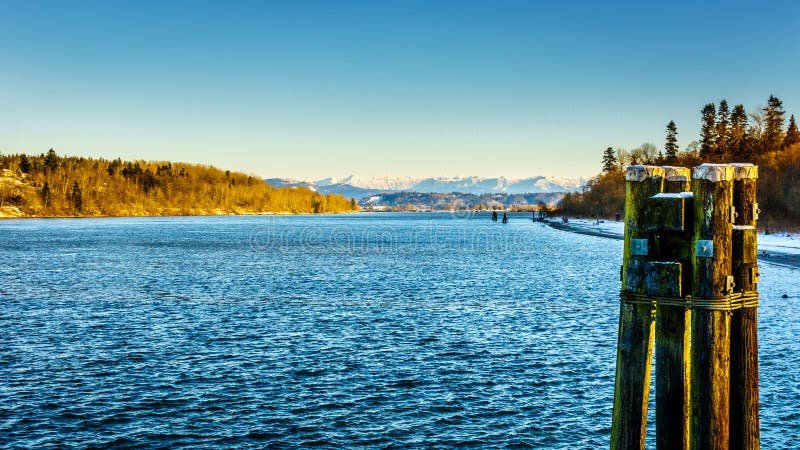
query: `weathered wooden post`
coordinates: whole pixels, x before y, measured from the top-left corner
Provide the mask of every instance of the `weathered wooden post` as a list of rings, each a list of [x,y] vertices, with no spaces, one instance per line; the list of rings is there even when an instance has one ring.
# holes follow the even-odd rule
[[[664,194],[657,195],[650,200],[649,212],[651,225],[654,230],[654,258],[661,262],[649,264],[647,294],[663,298],[657,301],[656,312],[655,338],[656,448],[660,450],[686,450],[689,445],[689,353],[690,311],[687,304],[683,298],[691,287],[691,250],[694,227],[693,199],[690,191],[691,173],[687,167],[665,167]]]
[[[759,449],[757,324],[758,282],[756,220],[759,214],[756,199],[757,167],[750,164],[703,164],[691,170],[675,167],[633,166],[626,173],[626,221],[615,393],[611,449],[644,449],[650,373],[650,360],[653,350],[653,315],[655,311],[656,401],[656,449]],[[692,192],[687,192],[690,178]]]
[[[757,230],[758,207],[756,199],[757,166],[750,164],[734,164],[733,204],[737,213],[733,230],[733,247],[732,251],[735,291],[742,294],[742,308],[734,311],[731,320],[731,360],[730,445],[731,450],[751,450],[760,448],[759,419],[757,312],[758,299],[757,294],[758,273],[757,260]]]
[[[694,232],[691,334],[690,363],[691,367],[690,398],[690,436],[691,448],[699,450],[726,450],[729,445],[730,365],[730,323],[731,317],[729,300],[733,285],[731,251],[732,223],[733,167],[722,164],[704,164],[693,168],[693,190],[695,219]]]
[[[691,173],[690,169],[684,167],[664,166],[663,168],[665,172],[665,178],[663,192],[666,193],[672,193],[691,192]]]
[[[644,448],[654,327],[652,303],[631,301],[629,297],[623,295],[620,307],[614,402],[611,443],[611,449],[640,450]],[[663,183],[664,169],[652,166],[632,166],[626,170],[626,194],[624,250],[622,270],[622,294],[645,294],[645,268],[648,252],[648,231],[645,225],[645,202],[652,196],[661,192]]]

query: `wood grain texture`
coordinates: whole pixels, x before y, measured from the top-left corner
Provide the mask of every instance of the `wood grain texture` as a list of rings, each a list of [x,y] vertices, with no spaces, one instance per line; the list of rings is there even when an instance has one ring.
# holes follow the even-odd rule
[[[655,344],[655,393],[656,449],[661,450],[683,450],[689,447],[689,364],[691,312],[687,307],[660,305],[656,309]],[[665,167],[664,191],[669,193],[652,198],[648,210],[655,247],[653,258],[660,262],[652,262],[650,277],[659,278],[648,283],[649,293],[660,296],[680,298],[687,294],[686,287],[691,288],[692,264],[692,241],[694,230],[693,197],[674,195],[690,188],[690,169],[675,167]]]
[[[692,310],[690,363],[691,367],[690,400],[690,448],[698,450],[725,450],[729,445],[730,363],[730,328],[731,316],[728,311]],[[730,213],[733,197],[733,168],[725,165],[704,165],[694,167],[692,184],[695,216],[694,240],[709,240],[713,242],[713,255],[709,257],[697,256],[696,248],[693,257],[692,297],[714,297],[728,294],[726,279],[732,272],[731,248],[732,226]]]
[[[655,344],[656,448],[660,450],[687,449],[689,436],[688,419],[688,361],[690,314],[688,309],[684,307],[658,305],[656,315]],[[648,294],[660,296],[680,298],[683,294],[682,270],[684,265],[677,262],[654,262],[649,264],[647,290]]]
[[[752,450],[760,448],[758,349],[757,326],[758,311],[756,307],[734,310],[731,321],[731,357],[730,448],[734,450]],[[757,268],[757,243],[756,220],[753,213],[756,199],[757,166],[741,166],[736,170],[733,191],[733,202],[738,214],[735,220],[736,226],[733,232],[733,273],[737,292],[752,292],[757,290],[757,283],[753,276],[754,272]]]
[[[691,191],[691,173],[690,169],[684,167],[664,166],[665,173],[665,177],[663,192],[668,193],[676,193]]]
[[[611,449],[638,450],[644,449],[654,332],[653,307],[649,305],[623,303],[620,307],[614,405],[612,422]],[[624,242],[622,290],[634,293],[645,293],[645,284],[647,255],[631,255],[632,239],[648,239],[648,232],[645,221],[645,204],[648,199],[662,190],[664,172],[662,168],[650,166],[629,167],[626,174],[625,238]]]

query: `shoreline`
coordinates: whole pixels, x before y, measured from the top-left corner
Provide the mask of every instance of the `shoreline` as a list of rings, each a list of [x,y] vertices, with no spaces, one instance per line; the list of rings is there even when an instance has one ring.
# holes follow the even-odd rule
[[[363,211],[343,211],[339,212],[309,213],[310,212],[272,212],[250,213],[203,214],[179,215],[181,214],[171,215],[95,215],[73,216],[32,216],[28,215],[14,216],[8,216],[0,214],[0,223],[4,220],[51,219],[91,219],[114,218],[165,218],[188,217],[233,217],[256,216],[288,216],[311,215],[320,215],[351,214],[360,213]]]
[[[545,224],[554,229],[573,233],[618,240],[624,240],[624,236],[614,233],[597,230],[588,229],[578,226],[572,225],[568,223],[562,223],[546,221]]]
[[[624,236],[616,233],[590,229],[580,226],[568,223],[545,222],[546,225],[556,230],[578,234],[617,240],[624,240]],[[771,250],[764,254],[759,253],[758,260],[766,263],[793,269],[800,269],[800,254],[788,253]]]

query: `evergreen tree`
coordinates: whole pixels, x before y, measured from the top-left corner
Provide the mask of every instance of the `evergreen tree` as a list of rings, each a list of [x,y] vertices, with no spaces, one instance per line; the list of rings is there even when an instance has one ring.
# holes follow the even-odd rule
[[[41,193],[42,199],[46,207],[50,205],[51,199],[51,190],[48,182],[46,180],[41,190]]]
[[[51,148],[47,153],[44,162],[44,166],[51,172],[55,172],[58,166],[58,158],[54,150]]]
[[[667,131],[665,148],[665,157],[667,163],[672,163],[675,161],[678,152],[677,135],[678,134],[677,129],[675,122],[671,120],[668,124],[666,130]]]
[[[107,171],[109,175],[109,176],[113,176],[122,164],[121,159],[117,158],[110,163],[108,164]]]
[[[717,142],[716,155],[719,161],[724,161],[729,154],[729,148],[728,148],[730,132],[730,119],[728,105],[727,101],[724,99],[719,102],[719,107],[717,111],[717,124],[716,122]]]
[[[700,154],[701,158],[708,158],[715,154],[716,146],[716,115],[715,106],[712,102],[703,107],[701,111],[702,117],[701,139]]]
[[[22,173],[29,173],[31,170],[31,164],[28,158],[25,154],[22,154],[20,158],[19,169]]]
[[[747,114],[743,105],[739,104],[734,107],[730,117],[730,131],[728,145],[729,154],[735,159],[746,157],[745,152],[745,143],[747,136]]]
[[[608,147],[604,152],[602,160],[603,166],[603,171],[607,173],[613,171],[618,168],[618,162],[614,151],[612,147]]]
[[[773,95],[770,95],[767,106],[764,109],[765,122],[764,127],[764,133],[762,141],[762,148],[764,152],[771,152],[780,150],[783,140],[783,126],[785,113],[783,109],[782,101]]]
[[[789,147],[800,142],[800,132],[797,126],[794,115],[791,115],[790,118],[789,123],[786,134],[784,140],[783,145],[784,149]]]
[[[71,194],[71,200],[75,211],[81,211],[83,206],[82,192],[77,182],[74,182]]]

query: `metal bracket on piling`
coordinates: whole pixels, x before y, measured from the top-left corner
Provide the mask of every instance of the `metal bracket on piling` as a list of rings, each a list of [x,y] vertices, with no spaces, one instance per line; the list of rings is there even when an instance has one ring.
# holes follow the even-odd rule
[[[648,239],[631,239],[631,256],[648,256]]]
[[[696,257],[705,257],[709,258],[713,257],[713,240],[696,240]]]

